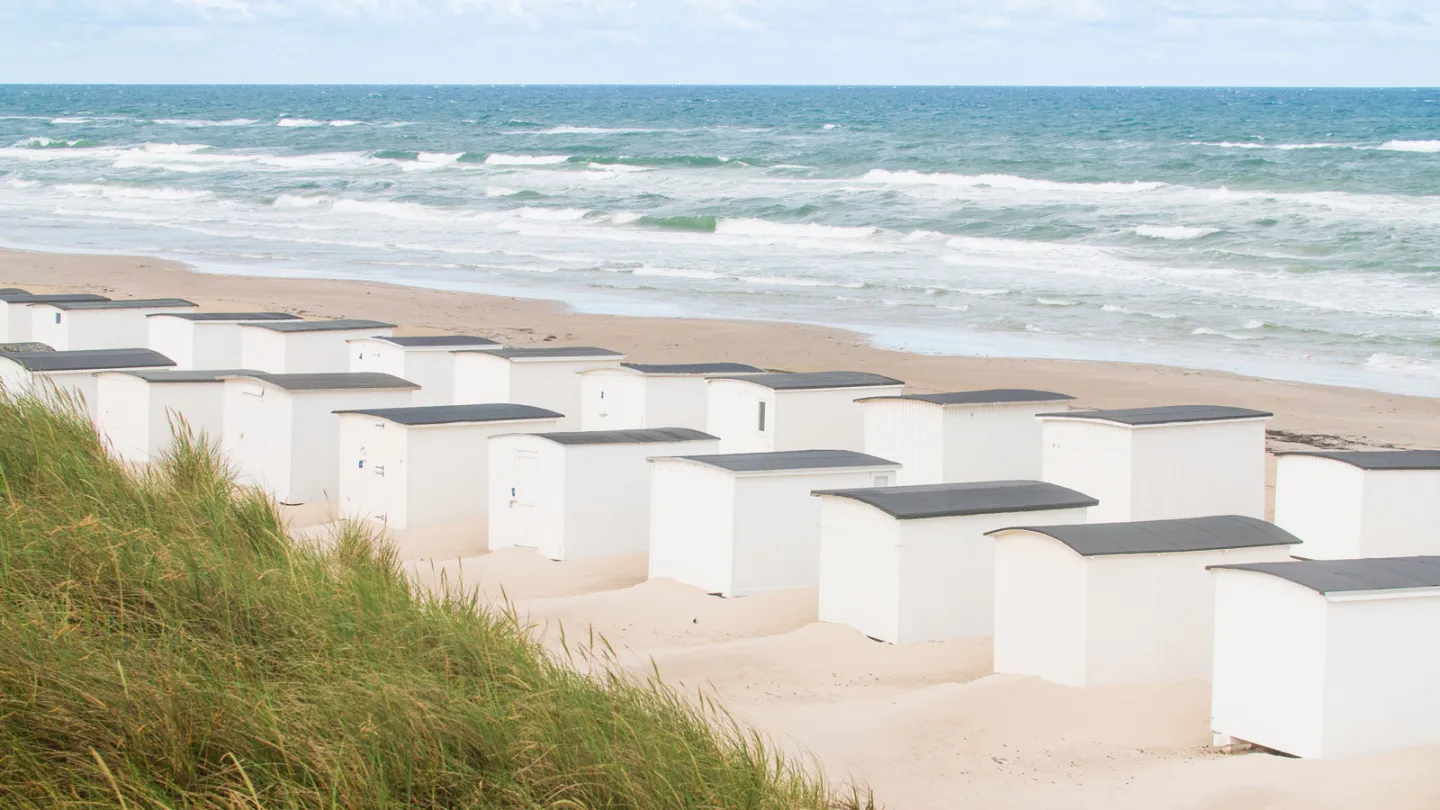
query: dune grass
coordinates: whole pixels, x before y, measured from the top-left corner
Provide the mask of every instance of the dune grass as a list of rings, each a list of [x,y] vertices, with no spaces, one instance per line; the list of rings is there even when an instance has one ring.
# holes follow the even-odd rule
[[[327,552],[292,545],[271,502],[237,486],[211,447],[182,433],[172,453],[147,474],[133,473],[108,456],[85,417],[37,400],[0,395],[0,784],[0,806],[7,808],[75,807],[276,809],[327,808],[839,808],[863,806],[868,798],[833,789],[707,704],[687,700],[654,681],[634,680],[603,666],[580,672],[541,649],[510,614],[486,611],[463,599],[413,594],[389,557],[366,532],[351,526]]]

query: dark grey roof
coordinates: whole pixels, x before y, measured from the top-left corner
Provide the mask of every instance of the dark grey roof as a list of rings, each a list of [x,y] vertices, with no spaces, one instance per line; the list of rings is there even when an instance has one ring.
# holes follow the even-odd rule
[[[1252,571],[1285,579],[1320,593],[1376,591],[1440,587],[1440,556],[1415,556],[1409,557],[1338,560],[1314,560],[1210,566],[1211,569]]]
[[[1142,408],[1061,412],[1040,414],[1041,417],[1058,417],[1087,420],[1106,421],[1135,426],[1193,422],[1234,420],[1272,417],[1274,413],[1228,406],[1194,405],[1176,405]]]
[[[307,320],[292,320],[273,322],[259,322],[248,325],[284,333],[299,333],[329,331],[368,329],[392,328],[396,325],[373,320],[361,319]]]
[[[989,389],[981,390],[927,394],[913,394],[897,396],[875,397],[866,398],[858,401],[906,400],[926,402],[939,405],[984,404],[996,404],[1063,401],[1075,399],[1074,397],[1059,393],[1038,390],[1022,389]]]
[[[346,410],[335,411],[341,414],[362,414],[409,426],[510,421],[521,420],[562,418],[562,414],[545,409],[526,405],[502,403],[474,404]]]
[[[6,288],[0,288],[0,300],[4,300],[8,297],[17,295],[24,296],[30,295],[29,291],[19,288],[10,287]]]
[[[814,390],[840,388],[903,385],[902,381],[881,375],[866,372],[844,371],[826,371],[818,372],[774,373],[727,377],[721,377],[716,379],[738,379],[776,390]]]
[[[0,353],[4,357],[31,371],[70,371],[175,366],[174,362],[166,356],[153,350],[134,348],[115,349]]]
[[[59,303],[93,301],[105,301],[110,300],[104,296],[93,294],[32,294],[22,291],[16,293],[8,293],[0,294],[0,300],[9,303],[29,304],[42,303]]]
[[[762,372],[763,369],[741,363],[713,362],[711,363],[679,364],[646,364],[624,363],[622,366],[647,375],[696,375],[719,374],[747,374],[753,372]]]
[[[295,391],[357,389],[419,389],[419,385],[390,374],[370,372],[346,373],[301,373],[279,374],[253,372],[233,375],[234,377],[251,378],[266,382],[286,390]]]
[[[250,369],[196,370],[166,369],[158,370],[125,370],[120,372],[146,380],[147,382],[159,384],[170,383],[213,382],[217,383],[228,377],[243,376],[257,376],[264,373]]]
[[[815,491],[813,495],[840,497],[860,501],[900,520],[1049,510],[1096,506],[1099,500],[1079,492],[1047,482],[1021,480],[935,484],[929,485]]]
[[[585,346],[556,346],[548,347],[506,348],[483,353],[493,356],[511,359],[538,358],[552,357],[556,358],[573,357],[579,358],[594,357],[622,357],[621,353],[602,348]]]
[[[1275,455],[1289,455],[1310,456],[1329,459],[1346,463],[1364,470],[1440,470],[1440,450],[1400,450],[1396,451],[1286,451]]]
[[[300,320],[299,316],[291,314],[278,312],[181,312],[177,313],[156,313],[147,317],[173,317],[191,321],[289,321]]]
[[[1098,556],[1148,553],[1190,552],[1281,545],[1301,544],[1299,539],[1271,523],[1251,517],[1229,515],[1180,519],[1053,526],[1021,526],[991,531],[991,535],[1013,531],[1027,531],[1046,535],[1066,545],[1082,556]]]
[[[500,346],[498,342],[485,338],[466,335],[442,335],[438,336],[380,337],[376,338],[402,347],[464,347],[487,346]]]
[[[615,444],[635,444],[714,440],[715,437],[698,430],[683,428],[654,428],[648,429],[592,431],[558,432],[541,433],[536,435],[562,445]]]
[[[858,452],[841,450],[806,450],[771,452],[703,455],[680,457],[686,460],[736,472],[750,472],[870,467],[879,466],[901,466],[895,462]]]
[[[102,298],[98,300],[92,299],[52,303],[51,305],[62,310],[91,310],[134,309],[176,307],[196,307],[194,303],[183,299],[173,298],[112,300]]]

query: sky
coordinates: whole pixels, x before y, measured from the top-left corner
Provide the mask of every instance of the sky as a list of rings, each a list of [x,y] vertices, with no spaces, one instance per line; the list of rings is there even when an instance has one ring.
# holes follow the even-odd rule
[[[81,83],[826,84],[1297,86],[1440,86],[1440,0],[0,0],[0,83]]]

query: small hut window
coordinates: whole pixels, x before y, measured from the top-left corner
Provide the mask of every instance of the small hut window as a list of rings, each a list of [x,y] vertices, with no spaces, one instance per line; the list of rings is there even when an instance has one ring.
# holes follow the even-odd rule
[[[758,402],[757,423],[757,430],[763,433],[766,429],[766,402],[762,401]]]

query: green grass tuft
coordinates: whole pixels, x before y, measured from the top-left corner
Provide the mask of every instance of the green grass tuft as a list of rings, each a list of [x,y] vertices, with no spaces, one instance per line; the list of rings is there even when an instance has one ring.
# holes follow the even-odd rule
[[[87,419],[73,408],[0,394],[0,807],[122,807],[128,810],[343,808],[839,808],[866,806],[867,795],[837,792],[706,701],[696,705],[653,680],[627,678],[592,649],[586,674],[546,653],[511,614],[486,610],[471,599],[414,594],[373,533],[347,525],[328,552],[292,544],[270,500],[237,486],[214,448],[179,423],[174,451],[144,474],[129,470],[108,456]]]

